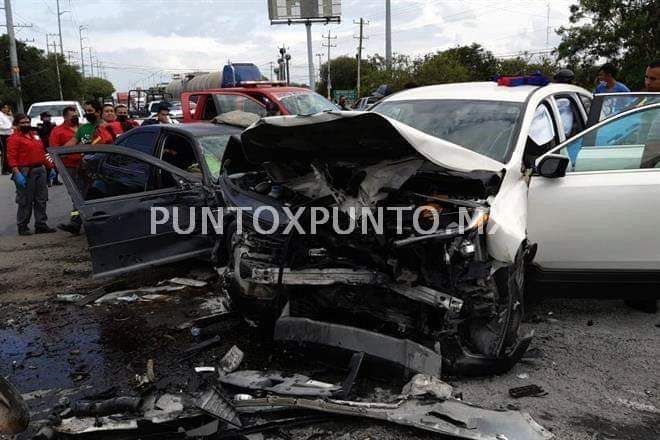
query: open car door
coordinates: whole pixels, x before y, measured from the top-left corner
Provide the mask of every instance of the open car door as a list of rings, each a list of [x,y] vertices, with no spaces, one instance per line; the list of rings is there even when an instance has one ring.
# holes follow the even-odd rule
[[[594,95],[588,114],[587,128],[592,126],[608,118],[632,109],[653,104],[660,103],[660,93],[656,92],[627,92],[623,93],[607,93]]]
[[[531,176],[528,204],[528,237],[530,242],[539,245],[533,267],[546,281],[569,282],[635,282],[652,279],[660,280],[660,235],[657,231],[660,214],[660,103],[631,109],[607,119],[568,140],[537,160],[537,175]],[[566,172],[550,176],[543,173],[544,159],[553,157],[567,165]]]
[[[48,149],[62,176],[76,208],[80,213],[87,237],[95,276],[109,276],[189,258],[210,256],[216,238],[212,229],[209,235],[203,235],[201,229],[202,208],[216,203],[213,194],[205,189],[201,175],[191,174],[152,156],[124,147],[97,145]],[[62,161],[65,156],[84,154],[79,168],[65,168]]]

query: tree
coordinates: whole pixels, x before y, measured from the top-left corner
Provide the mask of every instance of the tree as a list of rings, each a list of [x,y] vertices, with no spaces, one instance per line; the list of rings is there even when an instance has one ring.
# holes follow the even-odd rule
[[[82,83],[83,93],[85,100],[96,100],[104,98],[112,95],[115,90],[111,82],[101,78],[91,77],[93,78],[85,78]]]
[[[571,6],[570,27],[560,27],[558,34],[563,38],[557,50],[558,58],[565,61],[576,70],[593,71],[593,65],[597,63],[602,64],[607,60],[617,63],[621,70],[619,79],[634,90],[643,87],[643,76],[645,68],[650,61],[660,58],[660,0],[579,0],[578,4]]]

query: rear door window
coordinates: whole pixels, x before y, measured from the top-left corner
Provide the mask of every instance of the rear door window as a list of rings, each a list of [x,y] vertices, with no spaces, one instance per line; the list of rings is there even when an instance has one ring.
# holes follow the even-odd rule
[[[577,103],[570,97],[556,97],[556,104],[559,111],[565,137],[567,139],[583,131],[585,127],[583,117]]]
[[[118,145],[142,152],[146,154],[153,155],[155,154],[155,149],[158,137],[158,132],[149,130],[140,131],[138,130],[117,143]]]

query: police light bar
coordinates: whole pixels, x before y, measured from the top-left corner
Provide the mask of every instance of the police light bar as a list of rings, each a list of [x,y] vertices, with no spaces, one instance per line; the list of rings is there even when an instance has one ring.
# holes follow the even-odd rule
[[[495,79],[499,86],[503,86],[512,87],[524,85],[544,86],[550,83],[550,81],[544,77],[539,70],[532,75],[524,76],[505,76],[499,77]]]
[[[276,80],[278,81],[242,81],[238,82],[237,86],[247,87],[270,86],[281,86],[286,85],[285,81]]]

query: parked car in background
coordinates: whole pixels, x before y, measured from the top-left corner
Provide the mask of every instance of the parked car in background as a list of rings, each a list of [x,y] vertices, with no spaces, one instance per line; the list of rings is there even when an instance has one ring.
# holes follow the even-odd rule
[[[254,82],[250,84],[243,84],[239,87],[187,92],[181,94],[183,117],[183,122],[190,122],[210,120],[221,114],[236,111],[241,111],[256,114],[260,116],[285,115],[307,115],[325,111],[338,110],[337,106],[319,94],[309,89],[297,87],[288,87],[266,82]]]
[[[47,101],[45,102],[38,102],[34,103],[29,107],[27,115],[31,118],[31,126],[36,127],[41,123],[40,114],[44,112],[49,112],[51,115],[51,122],[57,125],[61,124],[63,121],[62,113],[64,108],[71,106],[75,107],[82,118],[84,112],[79,102],[75,101]]]

